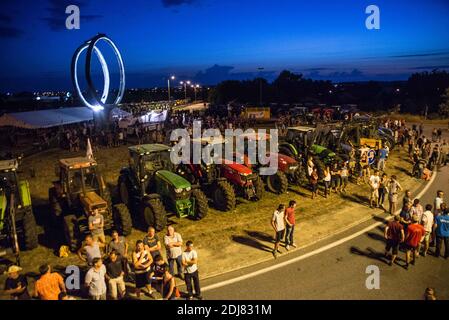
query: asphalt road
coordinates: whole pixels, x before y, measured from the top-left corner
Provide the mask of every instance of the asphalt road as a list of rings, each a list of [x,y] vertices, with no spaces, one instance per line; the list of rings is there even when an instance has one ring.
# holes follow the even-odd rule
[[[449,260],[432,256],[420,257],[415,266],[410,266],[408,271],[403,267],[405,263],[405,253],[400,251],[398,265],[389,266],[383,256],[385,244],[383,237],[384,226],[381,225],[331,249],[316,254],[312,252],[356,233],[383,219],[373,218],[373,220],[326,240],[317,243],[309,248],[286,255],[282,255],[276,260],[251,267],[203,281],[202,286],[206,289],[203,295],[205,299],[216,299],[220,300],[235,299],[278,299],[282,300],[295,299],[399,299],[422,299],[426,286],[435,288],[438,299],[449,299]],[[433,203],[437,190],[442,189],[447,197],[449,193],[449,166],[440,170],[434,182],[421,199],[421,204]],[[254,276],[244,280],[222,286],[223,281],[227,281],[256,272],[265,268],[272,268],[282,263],[305,254],[310,254],[311,256],[299,261]],[[366,271],[367,267],[373,265],[380,269],[380,289],[367,289],[366,282],[368,275]],[[366,210],[379,210],[366,208]]]

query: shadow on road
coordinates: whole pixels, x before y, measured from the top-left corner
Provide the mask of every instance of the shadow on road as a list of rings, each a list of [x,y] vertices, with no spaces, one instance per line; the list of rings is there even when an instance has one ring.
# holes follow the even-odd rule
[[[374,249],[368,247],[366,250],[367,251],[364,251],[356,247],[352,246],[350,249],[351,254],[354,254],[366,257],[372,259],[388,264],[388,262],[384,256],[384,253],[375,251]]]
[[[232,236],[233,241],[245,245],[264,251],[269,252],[270,252],[274,249],[261,242],[266,242],[273,243],[273,238],[269,235],[265,233],[257,231],[251,231],[245,230],[246,235],[248,236]]]

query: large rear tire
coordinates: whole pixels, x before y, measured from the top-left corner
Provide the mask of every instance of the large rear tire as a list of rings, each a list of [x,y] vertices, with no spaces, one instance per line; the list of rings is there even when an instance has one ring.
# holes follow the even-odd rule
[[[124,204],[117,204],[113,206],[113,211],[114,223],[116,227],[121,232],[123,236],[127,236],[131,234],[132,230],[132,221],[130,213],[126,205]]]
[[[265,187],[263,182],[260,176],[258,176],[254,182],[254,186],[257,199],[260,200],[263,198],[265,191]]]
[[[164,205],[159,197],[156,197],[148,199],[144,199],[141,206],[141,213],[144,220],[147,225],[154,227],[157,231],[161,231],[166,227],[167,223],[167,217]]]
[[[78,246],[78,242],[77,238],[78,232],[78,223],[77,219],[75,215],[68,215],[64,217],[63,226],[66,244],[67,244],[72,252],[76,251]]]
[[[208,201],[208,200],[204,193],[199,189],[194,189],[191,196],[195,201],[195,209],[194,218],[198,220],[202,219],[207,216],[209,210]]]
[[[276,174],[271,175],[267,177],[267,186],[268,190],[276,194],[282,194],[286,192],[287,192],[289,184],[286,175],[282,172],[277,170]]]
[[[236,203],[235,191],[228,181],[219,181],[214,188],[212,196],[214,204],[217,209],[221,211],[230,211],[235,209]]]
[[[34,215],[33,214],[32,210],[27,210],[27,211],[24,215],[22,223],[23,227],[23,236],[24,240],[25,250],[31,250],[37,247],[38,245],[38,238],[37,227]]]

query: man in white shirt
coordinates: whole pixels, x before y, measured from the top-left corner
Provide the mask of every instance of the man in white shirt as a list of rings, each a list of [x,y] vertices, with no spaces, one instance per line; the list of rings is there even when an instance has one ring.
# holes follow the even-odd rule
[[[93,266],[87,273],[85,279],[85,284],[89,291],[89,295],[92,300],[106,300],[106,296],[107,288],[105,278],[106,272],[106,268],[102,262],[101,258],[93,258]]]
[[[182,263],[184,267],[186,288],[188,292],[188,299],[192,300],[194,296],[200,300],[202,299],[201,294],[198,271],[198,265],[197,267],[198,260],[198,256],[197,252],[193,248],[193,242],[189,240],[186,243],[186,249],[182,255]],[[192,279],[194,286],[195,294],[193,294],[192,285]]]
[[[441,214],[441,204],[444,203],[444,192],[440,190],[438,190],[437,193],[437,197],[435,198],[434,205],[434,214],[437,215]]]
[[[370,185],[371,189],[370,202],[370,208],[373,208],[373,201],[376,208],[378,205],[378,191],[380,183],[380,179],[378,170],[374,170],[374,172],[372,176],[370,178]]]
[[[426,210],[423,214],[422,216],[421,223],[425,229],[426,232],[424,236],[420,245],[424,244],[424,248],[422,254],[425,257],[429,248],[430,244],[431,235],[434,222],[434,216],[432,212],[432,205],[428,204],[427,204],[425,208]]]
[[[275,244],[272,253],[275,259],[277,258],[277,253],[281,253],[279,249],[279,244],[284,235],[285,228],[284,215],[285,206],[282,204],[280,204],[277,210],[275,210],[272,217],[271,224],[275,232]]]

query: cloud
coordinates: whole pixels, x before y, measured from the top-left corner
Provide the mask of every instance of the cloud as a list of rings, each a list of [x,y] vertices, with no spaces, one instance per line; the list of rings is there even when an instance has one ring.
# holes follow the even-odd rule
[[[188,5],[192,4],[197,0],[162,0],[162,2],[163,6],[167,8],[170,7],[174,7],[186,4]]]
[[[80,14],[81,22],[88,22],[99,19],[103,17],[102,15],[84,14],[83,6],[84,8],[88,2],[84,0],[49,0],[49,6],[47,9],[49,16],[41,19],[46,22],[49,28],[54,31],[61,31],[65,30],[65,23],[67,16],[65,12],[66,8],[70,5],[77,5],[80,9]]]
[[[18,38],[22,36],[24,32],[23,30],[17,28],[5,26],[1,25],[3,26],[0,26],[0,38]]]
[[[444,69],[448,69],[449,67],[449,65],[434,65],[432,66],[424,66],[411,68],[411,70],[427,70]]]
[[[231,72],[235,68],[232,66],[221,66],[217,64],[209,68],[204,71],[200,71],[194,76],[193,80],[199,83],[208,85],[212,85],[216,84],[225,80],[246,80],[253,79],[257,77],[262,77],[270,81],[274,80],[278,73],[274,71],[252,72]]]
[[[427,53],[414,54],[398,55],[388,56],[391,58],[407,58],[422,57],[441,56],[449,55],[449,51],[445,52],[441,52]]]

